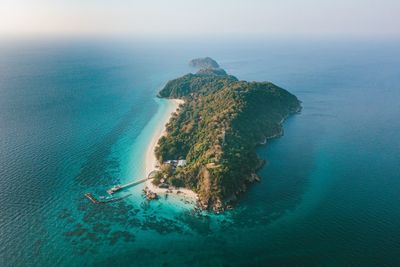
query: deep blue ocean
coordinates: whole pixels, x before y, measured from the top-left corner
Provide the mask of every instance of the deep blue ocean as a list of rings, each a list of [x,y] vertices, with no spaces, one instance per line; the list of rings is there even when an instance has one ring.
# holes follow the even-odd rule
[[[320,266],[400,266],[400,42],[386,40],[273,40],[243,41],[235,40],[211,41],[108,40],[93,40],[1,41],[0,46],[0,266]],[[106,205],[94,205],[84,198],[86,191],[100,194],[113,185],[142,177],[145,152],[151,135],[158,123],[170,110],[169,103],[155,97],[159,89],[169,80],[195,70],[188,68],[188,60],[201,56],[212,56],[229,73],[245,80],[271,81],[295,94],[303,103],[302,113],[289,118],[284,125],[284,136],[258,148],[258,154],[268,162],[260,172],[263,181],[250,187],[234,210],[220,215],[194,213],[192,204],[171,200],[161,200],[149,203],[141,196],[142,184],[130,190],[131,196],[122,201]]]

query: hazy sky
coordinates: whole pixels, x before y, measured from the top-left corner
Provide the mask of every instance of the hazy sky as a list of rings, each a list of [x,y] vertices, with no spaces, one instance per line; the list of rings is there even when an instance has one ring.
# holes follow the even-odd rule
[[[237,34],[322,35],[400,36],[400,0],[200,0],[86,0],[0,0],[0,35],[77,34],[98,34],[167,35],[201,34],[216,35],[224,34],[228,35]]]

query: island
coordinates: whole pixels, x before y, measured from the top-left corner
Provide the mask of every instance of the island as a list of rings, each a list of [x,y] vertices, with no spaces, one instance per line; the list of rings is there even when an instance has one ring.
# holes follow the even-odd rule
[[[219,64],[213,59],[209,57],[204,57],[206,58],[200,58],[192,59],[189,63],[190,66],[198,68],[219,68]]]
[[[256,145],[265,144],[268,139],[278,137],[283,134],[282,123],[288,116],[301,110],[301,102],[294,95],[270,82],[254,82],[240,81],[234,76],[227,74],[212,58],[206,58],[207,63],[211,60],[217,64],[206,64],[194,63],[201,68],[194,74],[190,73],[168,82],[157,96],[161,98],[180,99],[184,101],[170,119],[166,126],[165,134],[159,139],[155,151],[155,155],[159,163],[159,168],[152,181],[154,185],[164,188],[171,186],[190,189],[197,193],[199,206],[204,209],[220,212],[231,207],[236,202],[239,195],[246,191],[248,185],[261,179],[256,173],[263,165],[265,161],[259,158],[256,153]]]

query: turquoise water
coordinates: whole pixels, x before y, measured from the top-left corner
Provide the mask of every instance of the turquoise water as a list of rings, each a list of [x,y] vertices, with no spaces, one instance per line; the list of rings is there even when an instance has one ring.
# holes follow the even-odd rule
[[[400,261],[400,197],[400,140],[397,135],[400,130],[400,45],[394,41],[323,41],[275,40],[251,42],[226,41],[178,42],[87,41],[77,40],[65,42],[55,41],[31,42],[3,42],[0,46],[0,225],[0,266],[80,266],[84,265],[181,266],[397,266]],[[191,71],[186,64],[193,57],[211,55],[230,73],[246,80],[270,80],[296,94],[303,102],[303,112],[285,121],[285,136],[257,149],[259,155],[269,163],[259,172],[263,180],[250,188],[234,211],[219,215],[195,213],[191,204],[171,199],[148,203],[141,195],[142,184],[123,193],[132,195],[123,201],[103,206],[95,206],[82,196],[89,191],[101,195],[112,185],[141,177],[144,171],[143,164],[147,145],[159,123],[172,108],[168,101],[154,98],[157,92],[168,80]]]

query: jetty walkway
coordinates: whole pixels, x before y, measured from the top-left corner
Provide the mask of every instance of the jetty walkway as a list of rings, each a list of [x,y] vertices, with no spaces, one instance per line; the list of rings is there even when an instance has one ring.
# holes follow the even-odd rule
[[[96,204],[104,204],[108,203],[115,202],[122,200],[132,195],[133,194],[129,194],[122,197],[116,198],[107,199],[103,200],[99,200],[91,193],[86,193],[85,196],[87,198],[93,203]]]
[[[156,172],[157,171],[151,171],[148,176],[145,178],[138,180],[137,180],[133,182],[122,185],[117,185],[113,187],[108,190],[107,189],[107,193],[111,195],[123,189],[138,185],[148,180],[153,178]]]
[[[110,195],[112,195],[117,192],[127,188],[132,187],[145,182],[146,181],[150,179],[153,179],[155,174],[158,171],[151,171],[148,176],[145,178],[138,180],[122,185],[116,185],[106,191]],[[123,197],[118,198],[114,198],[103,200],[99,200],[91,193],[86,193],[85,196],[87,198],[93,203],[96,204],[104,204],[106,203],[118,201],[123,199],[131,195],[133,194],[130,194]]]

